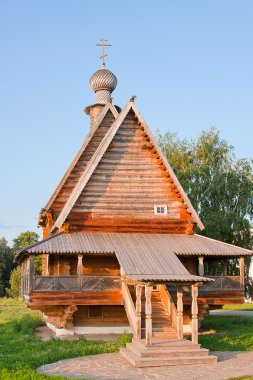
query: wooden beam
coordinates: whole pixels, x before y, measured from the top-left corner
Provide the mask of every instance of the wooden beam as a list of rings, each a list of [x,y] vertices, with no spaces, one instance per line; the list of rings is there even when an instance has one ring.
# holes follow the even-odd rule
[[[177,336],[179,340],[183,339],[183,291],[181,286],[177,286]]]
[[[192,285],[192,326],[192,343],[194,344],[198,344],[198,305],[197,301],[198,297],[198,287],[195,283],[194,285]]]
[[[152,310],[151,297],[152,287],[146,285],[145,288],[145,313],[146,321],[145,319],[146,335],[146,344],[147,346],[151,346],[152,342]]]
[[[245,267],[244,261],[244,257],[240,257],[240,261],[239,259],[240,265],[240,282],[243,286],[244,284],[244,265]]]
[[[28,284],[29,282],[28,289],[28,290],[30,294],[33,290],[34,286],[34,274],[35,276],[34,269],[34,265],[35,255],[31,255],[27,258],[28,262]]]
[[[82,281],[83,267],[83,255],[78,255],[77,273],[78,277],[79,289],[81,290],[82,285]]]
[[[204,258],[203,256],[199,256],[198,259],[198,272],[199,276],[202,276],[203,278],[204,274]]]
[[[142,291],[142,286],[138,285],[136,287],[136,322],[137,326],[136,331],[136,335],[137,339],[141,339],[141,313],[142,305],[141,301]]]

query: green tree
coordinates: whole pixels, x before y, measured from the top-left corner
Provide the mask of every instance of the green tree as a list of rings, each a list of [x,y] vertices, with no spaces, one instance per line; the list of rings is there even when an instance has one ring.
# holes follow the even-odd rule
[[[14,298],[18,298],[20,294],[21,278],[21,267],[20,265],[18,266],[12,270],[9,283],[10,287],[5,289],[8,296]]]
[[[5,289],[8,285],[9,284],[10,274],[13,267],[13,259],[12,252],[10,248],[7,243],[7,240],[3,237],[4,238],[0,238],[0,297],[2,297],[6,295]]]
[[[36,243],[39,239],[39,235],[35,232],[31,231],[26,231],[21,233],[20,233],[17,237],[13,239],[13,246],[12,248],[13,252],[14,252],[20,249],[31,245]]]
[[[205,230],[197,232],[203,235],[219,240],[246,248],[252,248],[252,237],[250,231],[250,221],[253,217],[253,161],[245,158],[241,159],[236,159],[233,146],[220,137],[220,132],[212,128],[206,132],[202,132],[197,140],[193,140],[179,139],[176,134],[167,133],[163,135],[158,133],[158,141],[169,162],[176,174],[180,182],[205,226]],[[234,265],[230,266],[231,271],[236,270]],[[249,267],[250,260],[246,263]]]
[[[20,233],[17,237],[13,239],[13,245],[12,250],[14,254],[18,250],[26,247],[36,243],[39,239],[39,235],[35,232],[31,231],[27,231]],[[10,281],[10,288],[6,290],[7,294],[12,297],[14,298],[18,297],[20,293],[21,279],[21,270],[20,266],[18,266],[11,272]],[[34,263],[35,267],[35,273],[37,274],[41,274],[42,268],[42,258],[41,256],[37,256]]]

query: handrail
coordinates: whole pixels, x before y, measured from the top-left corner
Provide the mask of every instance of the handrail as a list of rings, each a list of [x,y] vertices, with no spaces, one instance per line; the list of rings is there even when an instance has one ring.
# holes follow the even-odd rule
[[[161,295],[161,299],[165,307],[170,316],[171,320],[172,326],[176,331],[177,329],[177,311],[176,307],[168,290],[166,286],[167,285],[159,285],[160,295]]]
[[[133,334],[135,338],[137,335],[137,320],[136,311],[130,292],[128,286],[125,282],[122,282],[122,293],[123,301],[125,308],[126,313],[128,318],[129,323],[133,331]]]

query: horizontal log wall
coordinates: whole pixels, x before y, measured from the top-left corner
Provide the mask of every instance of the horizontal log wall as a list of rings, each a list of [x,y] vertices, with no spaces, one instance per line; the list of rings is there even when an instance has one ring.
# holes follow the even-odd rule
[[[53,305],[122,305],[122,296],[120,290],[113,291],[106,291],[98,292],[100,291],[92,292],[56,292],[52,293],[48,292],[38,292],[30,294],[30,298],[29,307],[40,309],[41,307]]]
[[[72,191],[77,183],[87,164],[96,150],[106,133],[115,119],[110,110],[108,112],[101,124],[98,128],[85,151],[80,158],[72,170],[70,175],[65,182],[61,190],[57,196],[51,207],[51,212],[55,221],[64,206],[70,195]]]
[[[143,129],[138,123],[134,114],[130,112],[120,127],[113,140],[75,204],[68,217],[69,231],[86,231],[133,232],[137,231],[144,232],[185,233],[192,233],[192,229],[189,225],[191,216],[179,192],[160,158]],[[168,215],[155,215],[154,205],[167,205]],[[65,202],[66,191],[57,197],[59,201]],[[82,174],[82,170],[76,170],[73,179]],[[94,145],[93,141],[90,146]]]
[[[77,310],[74,315],[74,319],[73,322],[74,326],[113,326],[128,325],[128,320],[125,311],[124,306],[102,306],[77,306]]]

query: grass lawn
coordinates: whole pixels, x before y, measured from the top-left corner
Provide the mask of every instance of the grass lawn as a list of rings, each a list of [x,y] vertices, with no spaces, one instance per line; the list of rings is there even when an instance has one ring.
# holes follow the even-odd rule
[[[40,313],[29,310],[21,302],[7,299],[0,299],[0,380],[40,380],[44,379],[59,380],[64,378],[57,376],[51,377],[41,374],[37,374],[34,369],[44,364],[54,362],[63,359],[71,358],[79,356],[103,353],[114,352],[118,350],[117,344],[110,342],[92,342],[82,339],[75,341],[64,341],[53,339],[47,342],[41,342],[36,336],[34,332],[35,328],[43,324]]]
[[[224,305],[222,309],[223,310],[230,310],[247,311],[253,311],[253,303],[243,303],[241,304],[232,304]]]
[[[202,328],[204,331],[213,330],[216,332],[214,334],[206,335],[199,335],[199,343],[204,347],[209,349],[213,351],[246,351],[253,350],[253,317],[249,316],[228,316],[208,315],[202,323]]]

